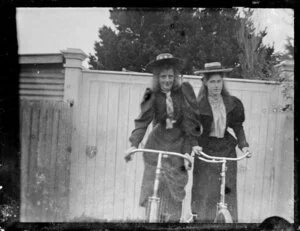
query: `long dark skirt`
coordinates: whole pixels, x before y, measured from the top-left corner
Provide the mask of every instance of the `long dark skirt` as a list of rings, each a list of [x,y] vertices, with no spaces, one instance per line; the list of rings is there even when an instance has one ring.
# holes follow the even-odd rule
[[[192,211],[197,214],[196,220],[199,222],[212,223],[216,215],[217,204],[220,200],[220,187],[221,183],[220,179],[221,167],[222,164],[208,163],[195,158],[194,169],[192,195]],[[234,222],[237,222],[237,190],[236,186],[237,174],[237,163],[230,161],[226,163],[227,169],[226,174],[225,197],[225,201],[232,216]],[[222,139],[211,137],[209,137],[206,143],[203,147],[203,151],[208,154],[215,156],[236,157],[235,142],[232,137],[226,136]]]
[[[160,178],[160,182],[158,192],[158,197],[160,197],[160,216],[162,222],[166,222],[179,221],[181,214],[181,204],[185,196],[185,192],[184,188],[187,183],[188,177],[187,172],[184,167],[184,162],[182,158],[176,157],[162,158],[162,170]],[[153,129],[148,138],[145,148],[175,152],[181,153],[184,140],[183,132],[177,127],[167,130],[161,125],[157,124]],[[157,155],[153,154],[144,154],[144,172],[140,197],[140,205],[146,207],[148,203],[148,198],[153,195],[153,188],[155,176],[155,172],[157,163]]]

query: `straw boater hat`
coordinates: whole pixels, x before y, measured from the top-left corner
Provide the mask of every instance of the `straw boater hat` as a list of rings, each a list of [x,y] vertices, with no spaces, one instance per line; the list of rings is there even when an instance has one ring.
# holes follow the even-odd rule
[[[150,62],[146,65],[146,70],[152,72],[153,69],[162,65],[167,64],[173,65],[176,66],[180,71],[183,67],[183,60],[175,57],[172,54],[168,53],[162,53],[157,56],[156,59]]]
[[[194,74],[201,74],[212,73],[225,72],[229,72],[233,70],[233,68],[226,68],[222,67],[221,63],[219,62],[212,62],[210,63],[205,63],[204,68],[204,70],[199,70],[194,72]]]

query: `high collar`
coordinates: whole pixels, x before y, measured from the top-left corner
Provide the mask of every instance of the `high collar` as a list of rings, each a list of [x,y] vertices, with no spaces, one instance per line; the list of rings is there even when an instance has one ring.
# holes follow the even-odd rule
[[[180,86],[179,86],[175,88],[173,88],[169,91],[171,95],[171,96],[179,92],[180,88]],[[161,90],[163,89],[159,89],[158,91],[157,89],[157,93],[161,94],[162,95],[166,96],[166,92],[164,91]]]
[[[206,96],[202,98],[198,104],[199,108],[200,114],[204,115],[213,116],[213,115],[210,103],[209,104],[208,97]],[[222,96],[225,107],[226,113],[227,114],[234,109],[236,105],[235,105],[234,101],[233,101],[231,96]]]

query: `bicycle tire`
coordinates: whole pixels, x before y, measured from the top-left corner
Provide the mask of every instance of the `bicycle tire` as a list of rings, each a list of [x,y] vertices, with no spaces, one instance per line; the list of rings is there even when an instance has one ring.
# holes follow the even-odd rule
[[[229,211],[227,210],[229,209],[221,209],[217,214],[215,218],[214,223],[233,223],[232,217]]]

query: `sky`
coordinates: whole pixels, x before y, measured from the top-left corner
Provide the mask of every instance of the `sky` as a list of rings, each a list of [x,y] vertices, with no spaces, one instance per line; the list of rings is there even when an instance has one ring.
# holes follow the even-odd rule
[[[17,33],[19,49],[19,54],[46,53],[57,53],[68,48],[78,48],[82,50],[87,54],[91,53],[94,54],[94,45],[95,41],[99,41],[98,34],[99,28],[105,25],[114,29],[114,25],[110,19],[109,8],[101,8],[17,8]],[[292,9],[268,9],[270,8],[261,9],[257,8],[254,13],[253,20],[258,30],[267,27],[267,35],[262,42],[271,46],[274,42],[275,52],[280,52],[284,51],[284,46],[287,36],[294,37],[294,18]],[[82,64],[87,67],[87,60]]]

